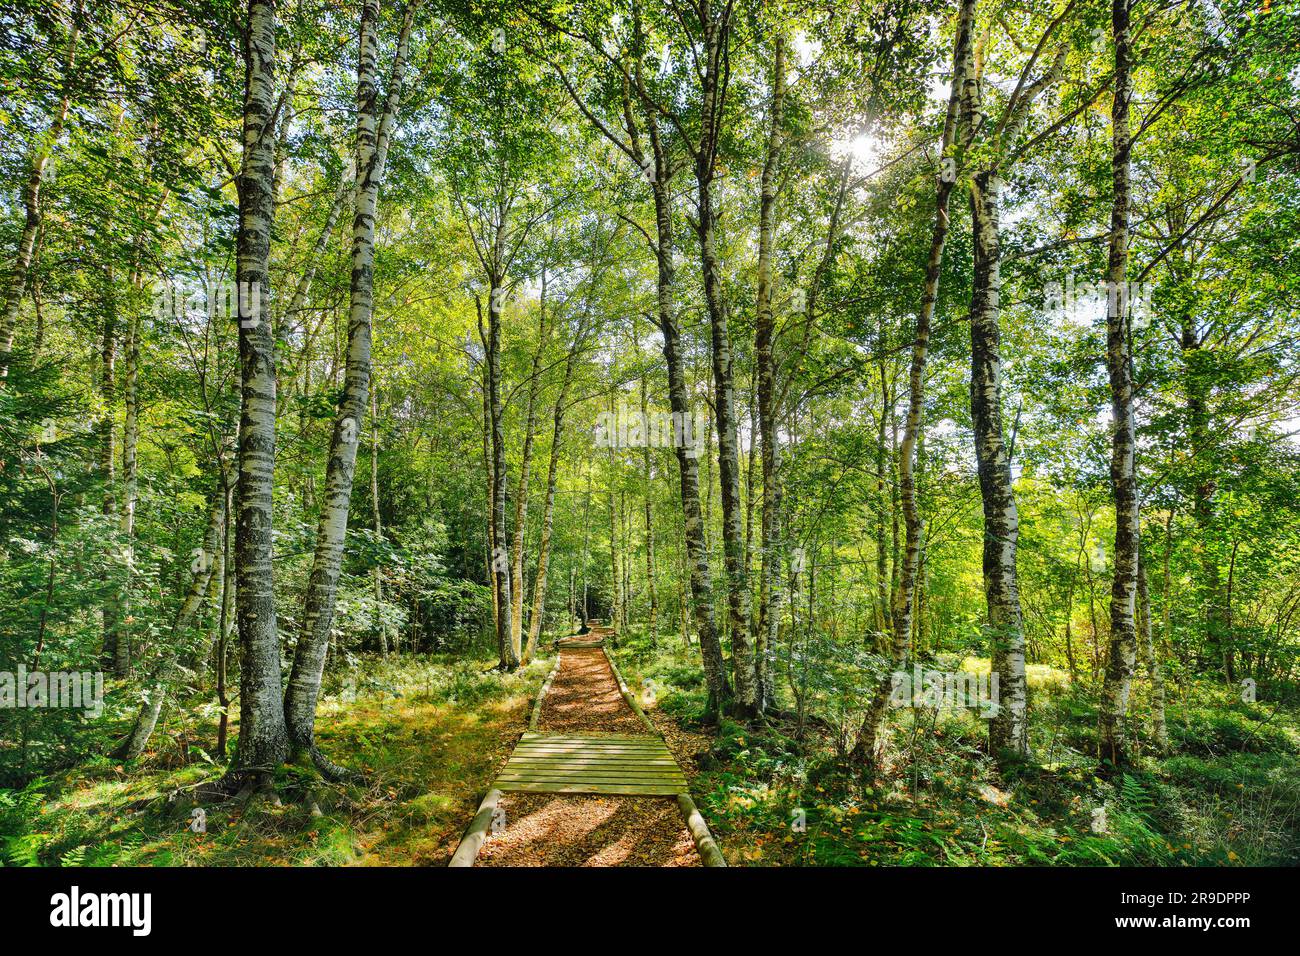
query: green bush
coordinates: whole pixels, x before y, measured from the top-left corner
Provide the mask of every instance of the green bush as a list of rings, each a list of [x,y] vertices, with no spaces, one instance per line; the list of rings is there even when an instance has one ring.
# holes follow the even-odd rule
[[[1230,753],[1297,753],[1295,743],[1284,728],[1267,723],[1266,715],[1252,710],[1244,712],[1238,709],[1214,710],[1199,708],[1188,709],[1180,718],[1169,721],[1170,738],[1176,749],[1186,754],[1206,756],[1219,756]]]

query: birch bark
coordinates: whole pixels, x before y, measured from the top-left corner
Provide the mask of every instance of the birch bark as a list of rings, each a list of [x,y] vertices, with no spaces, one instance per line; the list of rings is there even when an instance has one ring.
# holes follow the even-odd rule
[[[722,285],[722,267],[717,248],[718,215],[713,191],[726,85],[729,75],[730,7],[715,15],[708,0],[701,4],[704,64],[701,78],[700,137],[695,153],[698,217],[696,224],[706,305],[710,327],[720,491],[723,516],[722,528],[735,694],[732,711],[744,719],[758,715],[758,695],[750,617],[750,593],[746,574],[740,491],[741,474],[728,303]]]
[[[768,659],[775,646],[780,612],[780,523],[779,450],[776,417],[776,363],[773,349],[775,328],[773,300],[772,253],[774,242],[779,167],[784,139],[784,101],[786,93],[785,58],[785,38],[780,27],[774,40],[772,96],[766,156],[762,172],[757,273],[755,347],[762,489],[760,581],[754,652],[755,662],[756,705],[759,712],[764,711],[772,700],[773,692]]]
[[[941,168],[936,185],[936,212],[912,351],[909,379],[909,404],[898,462],[900,496],[905,526],[905,542],[898,589],[894,597],[892,663],[895,669],[906,668],[911,649],[923,528],[916,493],[915,470],[916,448],[921,425],[925,363],[949,224],[949,200],[956,181],[959,155],[969,144],[969,126],[959,123],[961,89],[971,68],[972,38],[976,0],[962,0],[954,45],[953,76],[942,139]],[[874,767],[878,738],[888,703],[890,681],[885,681],[877,688],[854,747],[853,756],[856,761]],[[956,145],[958,154],[949,156]]]
[[[242,404],[239,433],[239,469],[236,529],[237,613],[241,657],[240,734],[233,776],[254,784],[263,782],[288,756],[289,745],[281,697],[280,647],[273,584],[273,476],[275,452],[276,374],[273,336],[265,307],[270,298],[269,259],[273,214],[276,12],[274,0],[250,0],[244,47],[246,74],[236,278],[239,295],[239,338]]]
[[[1112,426],[1111,482],[1116,521],[1110,614],[1111,636],[1099,718],[1099,757],[1113,768],[1130,762],[1125,727],[1137,650],[1135,607],[1138,578],[1139,512],[1135,466],[1136,450],[1127,283],[1131,146],[1128,105],[1132,94],[1129,0],[1112,0],[1112,23],[1115,52],[1115,74],[1112,107],[1112,209],[1108,261],[1107,366],[1111,394]]]
[[[357,127],[355,209],[353,228],[350,309],[343,389],[332,434],[313,563],[308,585],[302,627],[283,704],[294,753],[307,754],[326,776],[339,777],[343,770],[319,753],[314,741],[315,712],[329,644],[346,533],[360,436],[369,400],[374,289],[374,235],[379,191],[385,171],[388,146],[399,108],[415,4],[406,6],[381,115],[377,85],[379,0],[364,0],[361,10],[357,75]]]

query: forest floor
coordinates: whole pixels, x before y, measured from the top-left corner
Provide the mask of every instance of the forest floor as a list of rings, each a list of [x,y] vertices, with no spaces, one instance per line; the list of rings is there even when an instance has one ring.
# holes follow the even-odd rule
[[[1144,751],[1130,771],[1111,780],[1100,779],[1090,743],[1095,740],[1096,701],[1053,667],[1030,666],[1029,679],[1034,709],[1032,763],[1001,773],[987,755],[986,726],[966,711],[903,710],[894,713],[882,777],[869,787],[845,772],[843,756],[862,717],[858,695],[810,694],[817,713],[803,724],[784,716],[750,728],[725,719],[720,727],[702,726],[704,691],[697,654],[669,634],[654,640],[634,628],[621,635],[613,653],[628,684],[640,688],[647,711],[691,781],[692,792],[731,866],[1026,865],[1215,866],[1300,864],[1300,706],[1295,702],[1246,703],[1218,685],[1173,686],[1167,714],[1171,747],[1164,755]],[[1133,731],[1145,738],[1148,701],[1139,693],[1134,702]],[[970,658],[944,663],[953,669],[977,671],[988,662]],[[779,673],[780,707],[794,709],[786,691],[789,673]]]
[[[1143,754],[1136,768],[1114,781],[1101,780],[1088,747],[1095,734],[1096,703],[1053,668],[1031,667],[1035,763],[1013,774],[998,773],[987,756],[982,724],[964,713],[900,712],[894,716],[884,778],[869,788],[844,775],[839,754],[860,719],[855,697],[816,696],[817,717],[804,725],[778,719],[761,726],[702,727],[703,690],[698,658],[668,635],[654,641],[632,630],[611,651],[690,781],[692,792],[731,865],[1243,865],[1300,863],[1300,708],[1293,702],[1242,703],[1217,686],[1171,686],[1168,754]],[[512,675],[495,672],[487,658],[468,659],[460,655],[364,659],[329,676],[318,719],[318,738],[326,754],[368,774],[366,786],[324,786],[287,766],[277,779],[282,803],[170,805],[167,796],[222,773],[214,754],[215,716],[211,701],[189,700],[168,709],[148,752],[132,765],[92,755],[21,790],[0,790],[0,861],[6,864],[81,865],[446,865],[476,807],[527,725],[530,705],[555,660],[547,657]],[[695,863],[671,800],[507,795],[508,830],[483,850],[482,863]],[[557,678],[543,717],[557,729],[576,730],[585,693]],[[586,690],[590,719],[606,730],[622,725],[608,687]],[[132,709],[123,702],[112,730],[125,733]],[[1145,733],[1146,701],[1139,695],[1134,704],[1137,728]],[[587,665],[571,674],[596,679],[601,670]],[[313,817],[308,792],[323,812]]]
[[[393,656],[387,661],[363,660],[328,687],[318,715],[317,736],[323,750],[337,760],[368,775],[365,786],[327,786],[289,766],[277,778],[281,806],[264,800],[242,806],[233,802],[195,807],[167,802],[171,793],[220,776],[221,769],[206,752],[216,734],[210,706],[201,722],[176,723],[191,707],[170,708],[147,753],[132,766],[98,756],[19,791],[0,791],[0,856],[6,864],[81,865],[330,865],[443,866],[449,860],[470,817],[527,724],[531,704],[555,658],[540,659],[515,674],[500,674],[487,659]],[[306,794],[313,795],[323,814],[312,815]]]
[[[0,791],[0,864],[125,866],[304,865],[443,866],[449,860],[468,821],[527,726],[530,707],[556,658],[542,658],[513,675],[493,671],[489,660],[394,656],[386,661],[364,659],[326,688],[316,726],[324,752],[367,775],[367,784],[332,786],[287,766],[276,781],[281,802],[194,804],[168,798],[222,774],[208,748],[217,735],[211,706],[201,701],[169,708],[145,755],[132,765],[95,756],[19,791]],[[698,866],[700,861],[672,798],[508,793],[501,802],[509,825],[483,848],[477,866],[582,865]],[[643,734],[648,731],[625,702],[601,650],[567,649],[543,706],[539,728],[555,732]],[[322,814],[311,814],[312,799]]]

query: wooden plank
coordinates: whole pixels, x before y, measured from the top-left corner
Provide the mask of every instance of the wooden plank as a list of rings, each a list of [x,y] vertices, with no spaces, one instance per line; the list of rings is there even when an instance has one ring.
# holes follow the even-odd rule
[[[526,741],[517,745],[517,749],[550,750],[557,750],[567,752],[632,752],[636,753],[644,752],[670,753],[665,746],[643,745],[622,743],[604,744],[593,744],[573,742]]]
[[[530,728],[522,736],[494,785],[501,789],[559,793],[598,793],[641,796],[672,796],[688,792],[688,780],[662,738],[652,734],[605,734],[543,733]]]
[[[624,783],[630,784],[657,783],[686,784],[686,778],[669,774],[503,774],[494,781],[499,786],[503,783]]]
[[[677,763],[665,757],[643,757],[639,760],[617,760],[613,757],[535,757],[517,753],[509,759],[511,763],[536,763],[540,766],[556,766],[573,767],[590,766],[635,767],[647,766],[656,767],[676,767]]]
[[[550,759],[576,761],[596,760],[631,761],[635,762],[644,760],[676,762],[668,752],[647,752],[641,753],[585,751],[561,752],[520,748],[515,751],[514,756],[525,757],[532,759]]]
[[[517,747],[520,753],[555,753],[575,757],[585,753],[594,754],[610,753],[615,754],[626,754],[633,757],[672,757],[671,750],[653,747],[532,747]]]
[[[572,750],[591,750],[595,751],[616,750],[632,750],[636,751],[651,750],[668,752],[667,747],[660,743],[636,743],[623,741],[605,742],[541,740],[520,741],[517,746],[523,748],[554,748]]]
[[[517,748],[511,756],[523,756],[538,759],[548,759],[578,761],[591,760],[638,761],[647,760],[665,760],[676,763],[670,752],[664,751],[589,750],[565,750],[526,748]]]
[[[628,768],[643,767],[651,768],[664,767],[674,767],[679,766],[672,761],[660,760],[584,760],[580,761],[567,758],[512,757],[507,763],[518,763],[529,766],[560,767],[571,767],[575,768],[590,767]]]
[[[513,759],[507,762],[506,769],[535,770],[578,773],[591,771],[620,772],[640,771],[645,772],[681,772],[677,765],[670,763],[621,763],[595,762],[578,764],[552,761],[521,761]]]
[[[684,787],[666,786],[632,786],[624,784],[598,784],[584,785],[545,783],[503,783],[500,789],[510,791],[561,793],[587,793],[638,796],[674,796],[685,791]]]
[[[610,767],[603,765],[592,765],[577,767],[561,765],[525,764],[510,762],[501,773],[500,780],[519,778],[606,780],[614,783],[624,778],[630,782],[646,779],[668,779],[685,781],[685,777],[681,770],[675,766]]]
[[[589,759],[609,759],[629,761],[648,760],[672,760],[671,755],[666,752],[633,752],[623,751],[599,753],[583,751],[530,750],[519,750],[518,755],[542,759],[568,759],[572,760]]]
[[[625,777],[618,775],[581,776],[567,775],[504,775],[493,782],[496,789],[514,783],[554,783],[560,785],[586,785],[625,784],[631,786],[641,786],[648,785],[686,788],[685,778],[652,776],[638,777]]]
[[[514,765],[508,765],[501,774],[524,775],[571,776],[616,776],[620,775],[633,776],[684,776],[679,769],[670,767],[619,768],[595,767],[577,768],[565,767]]]
[[[518,746],[541,746],[574,747],[597,749],[620,748],[647,749],[668,749],[662,742],[646,740],[559,739],[528,739],[519,741]]]
[[[615,739],[599,738],[575,739],[553,738],[538,738],[530,739],[524,738],[516,746],[543,746],[580,747],[596,749],[617,748],[658,749],[668,749],[662,742],[647,738],[637,739]]]
[[[582,744],[592,740],[627,740],[637,743],[655,744],[663,748],[663,741],[657,737],[653,737],[642,734],[536,734],[532,731],[527,731],[519,740],[572,740]]]

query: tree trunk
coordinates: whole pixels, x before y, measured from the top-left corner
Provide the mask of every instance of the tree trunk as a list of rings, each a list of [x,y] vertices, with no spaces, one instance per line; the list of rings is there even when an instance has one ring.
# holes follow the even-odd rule
[[[1141,642],[1146,659],[1151,683],[1151,714],[1154,741],[1158,751],[1162,753],[1168,750],[1169,743],[1166,716],[1166,702],[1163,672],[1153,637],[1150,600],[1144,559],[1139,551],[1136,583],[1141,625]]]
[[[486,523],[487,527],[485,561],[485,575],[490,587],[493,611],[493,632],[498,636],[498,654],[502,654],[502,645],[499,638],[500,597],[497,578],[493,566],[493,560],[496,553],[495,520],[496,487],[491,449],[491,392],[488,380],[487,366],[485,360],[481,368],[480,383],[482,399],[482,460],[486,482]],[[486,357],[488,338],[484,331],[480,313],[479,320],[479,333]]]
[[[754,649],[757,709],[762,713],[774,699],[769,659],[776,645],[781,605],[780,519],[781,491],[779,484],[780,451],[777,434],[775,332],[772,265],[779,169],[784,138],[784,102],[786,90],[784,34],[779,32],[774,41],[772,99],[766,157],[762,170],[756,300],[755,352],[762,488],[760,585]]]
[[[162,652],[162,657],[151,674],[143,693],[143,700],[131,732],[114,753],[115,759],[134,760],[142,754],[157,724],[170,682],[175,674],[177,662],[182,655],[181,639],[196,617],[215,577],[214,570],[221,565],[219,558],[226,519],[225,482],[219,479],[211,501],[201,549],[191,564],[192,575],[189,587],[175,617],[169,642]]]
[[[497,597],[498,611],[496,621],[499,665],[503,670],[512,671],[519,666],[521,649],[515,642],[515,631],[512,624],[512,594],[506,518],[506,466],[502,417],[500,353],[501,347],[501,278],[494,275],[490,285],[489,308],[489,332],[487,346],[488,395],[492,459],[492,534],[493,542],[492,571]]]
[[[972,358],[970,393],[972,421],[984,520],[982,568],[987,610],[986,622],[991,648],[992,670],[1000,675],[1000,703],[990,725],[990,746],[996,756],[1024,757],[1028,752],[1024,633],[1018,590],[1016,559],[1018,514],[1014,495],[1009,451],[1005,441],[1001,409],[1000,302],[1000,205],[1002,184],[995,158],[992,166],[976,170],[969,181],[974,253],[972,296],[970,313]],[[973,69],[962,80],[961,106],[965,123],[974,130],[985,122],[981,102],[981,79]]]
[[[528,505],[530,472],[536,428],[536,406],[540,383],[542,354],[547,336],[546,315],[547,287],[547,273],[542,268],[538,331],[538,343],[533,355],[529,384],[525,425],[525,436],[515,506],[511,577],[513,598],[511,646],[520,647],[523,626],[524,578],[524,543]],[[521,662],[526,661],[528,654],[521,655]]]
[[[565,407],[582,336],[581,332],[566,357],[564,376],[554,404],[551,452],[548,468],[541,537],[539,542],[538,563],[534,584],[528,636],[521,663],[526,665],[533,658],[543,625],[548,572],[550,556],[559,458],[561,453]],[[570,575],[570,589],[572,595],[573,581],[571,568]]]
[[[590,616],[587,573],[589,561],[589,552],[591,488],[591,478],[589,463],[586,472],[586,490],[584,498],[584,502],[582,526],[583,530],[582,549],[582,597],[580,619],[580,628],[585,631]]]
[[[616,511],[614,486],[618,472],[615,449],[620,439],[613,437],[609,444],[609,473],[607,494],[608,500],[609,535],[609,547],[611,586],[610,626],[616,629],[620,628],[622,613],[622,576],[619,559],[619,517]],[[614,395],[611,391],[609,398],[610,417],[616,431],[620,427],[617,423]]]
[[[129,672],[131,657],[130,629],[125,626],[129,618],[134,559],[135,516],[138,502],[139,382],[139,368],[141,321],[138,312],[133,308],[128,327],[125,347],[126,369],[122,388],[125,410],[123,436],[122,469],[122,500],[119,529],[123,541],[124,563],[124,575],[119,596],[119,613],[120,625],[114,645],[114,672],[120,675]]]
[[[371,444],[370,451],[370,488],[373,528],[378,542],[382,537],[382,525],[380,507],[378,472],[378,389],[374,386],[370,391]],[[373,571],[373,590],[377,623],[376,629],[381,655],[386,659],[389,649],[388,632],[380,617],[382,613],[383,591],[382,568],[377,564]],[[395,635],[394,652],[400,640],[400,635]]]
[[[892,663],[895,670],[905,669],[911,652],[913,617],[917,607],[917,585],[921,559],[923,525],[917,500],[915,476],[916,450],[922,422],[924,374],[949,222],[949,201],[956,178],[956,157],[951,168],[943,164],[936,185],[936,211],[913,347],[909,377],[909,403],[898,461],[900,501],[905,525],[905,543],[898,589],[894,599]],[[975,0],[962,0],[955,40],[952,81],[942,140],[941,161],[947,159],[955,143],[963,151],[969,142],[968,125],[958,134],[961,90],[971,65],[972,36],[974,24]],[[878,736],[882,726],[892,681],[886,680],[877,688],[854,747],[854,759],[874,768]]]
[[[103,405],[102,416],[98,422],[100,465],[100,476],[103,483],[102,514],[111,522],[118,513],[116,490],[116,400],[117,308],[113,273],[111,269],[106,280],[109,288],[103,323],[100,358],[100,398]],[[125,676],[129,665],[118,645],[123,644],[120,628],[122,617],[118,576],[115,570],[108,575],[107,590],[102,608],[103,658],[112,665],[115,676]],[[115,544],[110,544],[110,567],[122,560]]]
[[[240,733],[234,776],[260,784],[286,759],[289,749],[282,698],[279,638],[273,586],[273,475],[275,452],[276,377],[274,340],[265,307],[270,300],[269,257],[273,215],[274,139],[269,133],[274,107],[276,18],[274,0],[250,0],[244,47],[246,69],[239,225],[237,241],[237,280],[242,403],[239,437],[238,511],[236,529],[237,611],[241,656]]]
[[[666,174],[669,167],[655,124],[650,123],[649,128],[655,153],[656,180],[652,185],[656,210],[657,317],[663,340],[663,351],[667,368],[670,406],[676,422],[681,423],[682,440],[674,442],[678,464],[693,618],[699,640],[708,696],[706,715],[711,719],[728,710],[731,696],[712,600],[712,582],[699,491],[698,459],[700,436],[694,433],[695,417],[689,400],[673,291],[675,272],[672,260],[674,247],[671,202]],[[688,423],[691,434],[687,440]]]
[[[1115,73],[1112,109],[1112,210],[1108,263],[1107,366],[1111,393],[1112,427],[1111,483],[1116,519],[1110,617],[1110,644],[1100,707],[1099,757],[1114,768],[1128,764],[1125,725],[1137,647],[1135,609],[1138,572],[1139,509],[1135,465],[1136,454],[1127,280],[1130,159],[1129,102],[1132,92],[1129,22],[1129,0],[1112,0],[1112,19],[1115,48]]]
[[[237,586],[235,561],[232,546],[229,514],[232,510],[234,490],[231,480],[233,476],[227,472],[223,486],[223,496],[228,519],[223,523],[223,568],[224,578],[219,623],[219,632],[215,659],[216,683],[219,711],[217,737],[215,752],[220,759],[226,757],[230,703],[227,685],[228,644],[235,627],[234,605]]]
[[[700,126],[703,132],[696,158],[698,209],[697,229],[706,306],[710,325],[715,414],[717,422],[719,479],[723,516],[723,540],[733,671],[736,695],[732,710],[738,717],[751,718],[759,713],[753,649],[750,632],[750,599],[745,563],[740,492],[740,465],[728,307],[722,284],[722,272],[716,246],[717,217],[712,187],[715,170],[723,92],[719,75],[728,44],[726,26],[707,24],[705,32],[705,68]]]
[[[652,478],[650,444],[648,440],[643,445],[645,538],[646,552],[646,571],[649,611],[648,630],[652,647],[656,642],[658,619],[658,598],[655,578],[654,537],[652,499]],[[643,372],[641,379],[641,410],[643,422],[649,423],[648,412],[646,376]]]
[[[303,622],[284,703],[291,744],[295,754],[309,755],[319,770],[337,778],[342,771],[319,753],[314,742],[315,713],[331,632],[351,500],[357,450],[369,400],[373,306],[374,234],[378,195],[385,169],[387,148],[400,99],[413,10],[408,5],[395,54],[383,116],[379,116],[376,61],[379,0],[364,0],[361,13],[357,75],[357,130],[356,183],[348,341],[344,381],[331,441],[313,562],[306,595]]]
[[[888,457],[885,442],[890,405],[883,354],[878,365],[881,404],[877,426],[875,468],[876,472],[875,535],[875,567],[877,602],[876,615],[878,623],[876,638],[877,649],[883,653],[887,644],[889,631],[892,625],[890,615],[888,561],[889,551],[886,541],[886,504],[885,475]],[[881,349],[883,353],[884,321],[882,316],[880,327]]]
[[[999,674],[1001,702],[989,728],[992,751],[1022,756],[1028,752],[1024,633],[1019,599],[1016,560],[1018,515],[1013,488],[1010,457],[1004,438],[1000,401],[1001,371],[999,315],[1000,271],[999,203],[1002,183],[995,172],[982,171],[974,176],[970,192],[975,240],[975,262],[971,312],[972,367],[971,408],[985,527],[982,562],[993,670]]]

